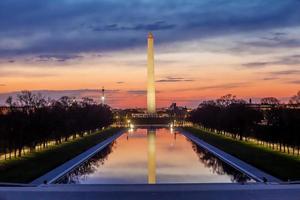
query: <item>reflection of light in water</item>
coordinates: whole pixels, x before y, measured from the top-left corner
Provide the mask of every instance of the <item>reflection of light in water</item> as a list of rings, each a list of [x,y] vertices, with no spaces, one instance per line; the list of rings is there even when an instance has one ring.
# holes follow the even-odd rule
[[[133,128],[129,128],[128,132],[131,133],[135,132],[134,131],[134,129]]]
[[[172,127],[170,127],[170,133],[173,134],[174,134],[174,128]]]
[[[156,182],[156,147],[155,143],[156,137],[156,132],[157,131],[148,129],[147,131],[148,143],[148,183],[151,184],[155,184]]]
[[[170,129],[170,133],[175,136],[173,137],[174,139],[175,140],[171,140],[171,144],[170,145],[171,147],[175,146],[176,138],[176,132],[172,126]]]

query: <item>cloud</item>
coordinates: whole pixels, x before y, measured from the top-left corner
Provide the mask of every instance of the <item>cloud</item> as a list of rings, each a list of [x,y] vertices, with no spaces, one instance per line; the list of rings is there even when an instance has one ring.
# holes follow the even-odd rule
[[[274,41],[278,42],[276,41],[280,40],[285,36],[287,36],[287,33],[283,32],[275,32],[269,37],[264,37],[266,36],[262,37],[261,38],[261,39],[266,40]]]
[[[295,55],[284,56],[276,59],[277,60],[266,62],[251,62],[243,64],[242,65],[243,67],[251,69],[252,68],[261,68],[274,65],[299,65],[300,63],[300,55],[297,54]]]
[[[236,88],[244,86],[245,86],[249,83],[241,82],[243,83],[228,83],[215,85],[207,86],[198,87],[197,89],[201,90],[214,89],[229,89]]]
[[[127,92],[128,94],[139,95],[144,95],[148,92],[145,90],[128,90]]]
[[[246,63],[241,66],[243,66],[247,68],[261,68],[266,66],[270,64],[269,62],[252,62],[250,63]]]
[[[172,29],[176,27],[176,25],[174,24],[169,24],[164,21],[157,21],[157,22],[146,24],[138,24],[131,26],[121,26],[117,24],[112,24],[104,26],[96,27],[92,27],[92,30],[97,31],[122,31],[126,30],[145,31],[152,31],[163,30]]]
[[[112,0],[105,0],[101,1],[93,0],[86,1],[82,0],[71,1],[67,0],[61,0],[58,5],[56,1],[46,0],[42,2],[34,0],[0,0],[0,18],[5,20],[0,20],[0,57],[5,57],[31,55],[50,55],[65,54],[69,55],[82,53],[120,50],[145,45],[145,39],[147,31],[153,31],[157,39],[155,44],[160,44],[229,35],[234,35],[251,32],[254,36],[258,31],[265,31],[299,26],[300,16],[299,8],[300,4],[299,0],[254,0],[250,1],[240,0],[231,1],[225,0],[179,1],[168,0],[162,1],[146,1],[134,0],[130,1]],[[283,45],[299,47],[300,43],[297,39],[283,39],[278,42],[274,40],[256,43],[247,43],[255,47],[264,46],[274,47]],[[282,38],[284,35],[279,32],[273,35]]]
[[[236,88],[248,86],[250,84],[247,82],[240,82],[236,83],[227,83],[214,85],[210,85],[197,87],[190,88],[178,89],[174,91],[189,91],[206,90],[224,90]]]
[[[130,95],[135,95],[140,96],[141,95],[142,96],[147,94],[147,90],[127,90],[126,93]],[[154,92],[159,93],[162,91],[157,90]]]
[[[0,73],[0,77],[23,77],[27,78],[34,77],[48,77],[57,76],[57,73],[47,72],[41,72],[25,71],[9,70],[1,70]]]
[[[287,49],[295,50],[300,47],[300,38],[298,34],[296,34],[300,29],[299,25],[295,25],[297,26],[292,26],[284,29],[285,32],[269,32],[268,30],[262,31],[257,30],[256,32],[242,33],[241,31],[236,37],[232,37],[226,42],[230,41],[232,43],[228,43],[222,47],[217,46],[216,48],[227,53],[235,54],[239,53],[239,54],[243,53],[252,54],[268,54],[278,51],[282,53],[287,51]],[[264,63],[264,61],[254,61],[260,63],[260,62]],[[257,67],[251,65],[248,67]]]
[[[277,77],[266,77],[262,79],[266,81],[271,80],[276,80],[280,78]]]
[[[119,81],[115,83],[119,84],[123,84],[125,82],[121,81]]]
[[[279,60],[276,62],[275,63],[275,64],[290,65],[296,65],[300,64],[300,55],[296,54],[298,55],[294,55],[283,57]]]
[[[270,39],[270,38],[267,40],[262,40],[247,42],[243,42],[242,45],[246,46],[250,47],[249,46],[257,48],[294,48],[299,48],[300,46],[300,39],[296,38],[288,38],[274,39],[276,38]]]
[[[191,79],[187,79],[180,77],[166,77],[165,79],[161,79],[156,81],[157,82],[164,83],[183,82],[191,82],[195,80]]]
[[[0,87],[5,87],[7,85],[5,84],[0,84]]]
[[[300,84],[300,80],[290,80],[292,81],[287,81],[287,83],[294,84]]]
[[[53,61],[58,62],[63,62],[71,60],[76,59],[82,58],[82,56],[76,55],[60,54],[46,54],[44,55],[40,55],[38,56],[38,60],[36,61],[45,62]]]
[[[277,71],[269,72],[269,74],[274,75],[295,75],[300,74],[300,70],[284,70],[280,71]]]

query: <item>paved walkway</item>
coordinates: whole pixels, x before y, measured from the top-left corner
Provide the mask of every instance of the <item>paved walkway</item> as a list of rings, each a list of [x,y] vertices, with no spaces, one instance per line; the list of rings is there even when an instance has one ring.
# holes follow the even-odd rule
[[[108,145],[114,141],[116,139],[123,134],[124,130],[118,132],[111,137],[96,145],[86,151],[82,153],[70,160],[40,177],[31,182],[31,184],[34,184],[39,185],[44,183],[44,181],[47,181],[47,183],[52,183],[59,178],[79,165],[86,160],[90,158],[103,149]]]
[[[254,167],[223,151],[207,143],[190,133],[180,128],[179,129],[181,133],[201,147],[207,150],[217,157],[233,167],[246,174],[257,181],[262,182],[264,182],[263,178],[266,178],[268,183],[278,183],[282,182],[281,180],[264,172],[261,170]]]
[[[169,184],[167,185],[52,185],[36,187],[28,187],[18,188],[14,187],[4,188],[5,187],[0,188],[0,199],[15,200],[86,200],[100,199],[103,200],[138,199],[147,200],[151,199],[156,200],[163,200],[167,199],[174,200],[199,200],[197,199],[206,200],[300,200],[300,185],[284,185],[278,184],[274,185],[262,184],[248,184],[246,185],[236,184]]]

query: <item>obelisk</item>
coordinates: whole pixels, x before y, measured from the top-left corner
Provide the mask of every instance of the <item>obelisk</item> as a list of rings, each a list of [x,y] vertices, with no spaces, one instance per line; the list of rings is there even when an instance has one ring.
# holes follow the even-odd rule
[[[148,43],[147,62],[147,110],[148,114],[152,114],[156,113],[155,91],[155,87],[154,68],[154,38],[152,33],[150,32],[148,35]]]

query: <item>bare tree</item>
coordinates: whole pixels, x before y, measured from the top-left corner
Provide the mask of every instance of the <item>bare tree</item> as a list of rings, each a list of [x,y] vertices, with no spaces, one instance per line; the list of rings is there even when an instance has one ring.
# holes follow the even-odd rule
[[[298,91],[298,93],[289,100],[289,103],[292,104],[300,104],[300,91]]]
[[[237,99],[235,95],[229,94],[227,94],[216,100],[216,104],[220,105],[218,106],[222,106],[226,107],[232,104],[243,104],[247,103],[245,101],[241,99]]]
[[[261,104],[268,105],[279,105],[280,103],[280,102],[277,98],[273,97],[266,97],[261,99]]]
[[[13,99],[12,96],[9,96],[6,100],[6,104],[10,105],[9,106],[9,107],[13,107],[14,105]]]

